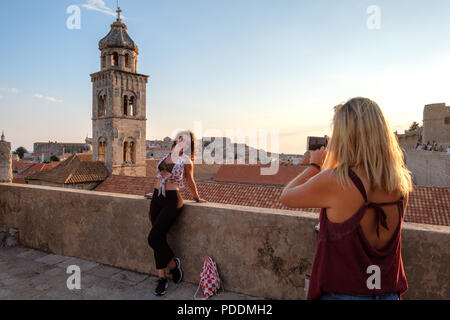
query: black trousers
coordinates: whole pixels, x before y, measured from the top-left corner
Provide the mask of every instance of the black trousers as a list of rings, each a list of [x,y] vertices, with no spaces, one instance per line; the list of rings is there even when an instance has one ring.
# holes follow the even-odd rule
[[[162,194],[158,196],[158,190],[155,188],[150,206],[150,210],[149,214],[152,225],[152,228],[148,236],[148,241],[149,245],[154,251],[154,255],[157,269],[165,269],[169,263],[174,258],[174,254],[167,242],[167,234],[170,229],[182,211],[183,207],[177,209],[178,203],[178,195],[179,191],[175,190],[166,190],[166,194],[165,198]]]

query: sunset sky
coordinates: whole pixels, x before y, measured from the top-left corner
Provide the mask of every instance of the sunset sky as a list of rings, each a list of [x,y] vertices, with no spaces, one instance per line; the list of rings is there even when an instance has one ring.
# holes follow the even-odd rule
[[[379,103],[394,130],[404,131],[414,121],[421,121],[424,104],[450,102],[450,89],[448,82],[450,67],[450,1],[446,0],[313,0],[157,0],[119,0],[129,34],[139,47],[138,72],[151,75],[147,90],[147,139],[159,139],[171,134],[178,128],[193,129],[194,121],[202,121],[203,129],[217,129],[225,133],[225,129],[277,129],[280,133],[280,153],[305,153],[306,136],[330,134],[330,125],[334,106],[354,96],[366,96]],[[111,23],[115,20],[116,0],[22,0],[2,2],[0,25],[2,44],[0,55],[0,128],[15,148],[23,146],[32,151],[33,141],[83,142],[86,136],[92,137],[92,89],[89,75],[100,69],[98,41],[109,32]],[[66,27],[67,9],[72,4],[81,8],[81,29],[70,30]],[[369,29],[367,7],[377,5],[381,11],[380,29]]]

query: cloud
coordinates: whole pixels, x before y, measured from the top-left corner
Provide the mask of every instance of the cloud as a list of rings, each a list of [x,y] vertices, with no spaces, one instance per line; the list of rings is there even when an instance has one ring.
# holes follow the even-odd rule
[[[45,100],[58,103],[62,103],[63,101],[64,100],[59,100],[55,98],[51,97],[45,97]]]
[[[47,101],[58,103],[62,103],[63,101],[64,100],[60,100],[53,97],[50,97],[39,94],[35,94],[31,97],[39,99],[43,99]]]
[[[88,0],[87,3],[82,5],[82,7],[87,8],[85,9],[97,11],[111,16],[116,16],[116,12],[112,9],[106,6],[105,1],[101,0]]]
[[[0,94],[0,99],[3,99],[3,95]]]

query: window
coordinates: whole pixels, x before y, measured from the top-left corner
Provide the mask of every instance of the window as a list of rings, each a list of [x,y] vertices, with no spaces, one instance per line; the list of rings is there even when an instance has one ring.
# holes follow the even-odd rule
[[[98,116],[106,116],[106,105],[105,107],[106,95],[104,94],[100,94],[98,98]]]
[[[105,162],[106,146],[106,140],[104,138],[100,138],[99,140],[98,151],[98,160],[102,162]]]
[[[135,98],[132,96],[130,99],[130,104],[129,102],[130,110],[130,114],[131,116],[135,116]]]
[[[101,68],[105,68],[106,66],[106,56],[103,55],[101,59]]]
[[[135,145],[136,145],[132,138],[128,138],[127,141],[124,142],[123,149],[123,159],[124,163],[130,164],[134,164],[136,161],[136,153],[135,149],[136,149]]]
[[[123,113],[124,115],[128,115],[128,97],[129,96],[125,95],[123,101]]]
[[[449,125],[450,123],[450,116],[448,117],[446,117],[445,120],[445,124]]]
[[[116,52],[112,54],[111,59],[111,65],[114,66],[118,66],[119,64],[119,59],[118,52],[117,54]]]
[[[125,67],[128,68],[129,68],[129,64],[130,66],[129,61],[129,54],[125,54]]]

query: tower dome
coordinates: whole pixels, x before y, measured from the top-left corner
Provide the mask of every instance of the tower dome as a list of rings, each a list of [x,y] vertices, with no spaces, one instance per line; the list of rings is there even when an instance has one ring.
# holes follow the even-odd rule
[[[121,10],[119,6],[117,13],[118,13],[117,20],[111,25],[111,29],[107,36],[99,41],[99,49],[102,50],[110,48],[121,48],[138,52],[138,48],[127,32],[127,27],[122,21],[120,17]]]

